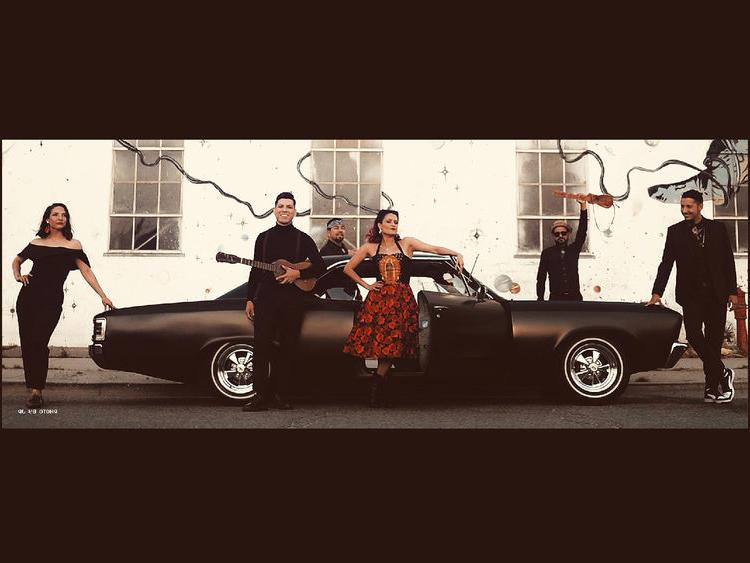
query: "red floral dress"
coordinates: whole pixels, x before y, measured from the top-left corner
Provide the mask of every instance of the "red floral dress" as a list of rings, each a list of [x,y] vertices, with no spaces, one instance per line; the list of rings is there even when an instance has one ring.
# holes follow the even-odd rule
[[[417,358],[418,306],[409,284],[409,268],[411,259],[402,252],[400,245],[396,243],[401,252],[396,254],[379,254],[379,244],[373,260],[378,264],[378,281],[383,281],[384,285],[379,291],[370,291],[355,319],[354,325],[343,349],[345,353],[364,358]]]

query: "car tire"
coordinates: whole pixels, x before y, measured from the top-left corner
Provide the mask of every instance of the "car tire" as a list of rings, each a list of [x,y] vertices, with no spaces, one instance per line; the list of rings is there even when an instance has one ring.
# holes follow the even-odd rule
[[[625,356],[622,345],[615,340],[596,337],[582,337],[569,342],[561,348],[561,373],[559,379],[559,385],[568,398],[584,404],[606,404],[618,397],[627,387],[630,374],[626,371]]]
[[[247,342],[230,342],[219,346],[211,356],[209,364],[209,382],[212,390],[218,397],[227,402],[236,403],[247,402],[254,394],[253,362],[254,352],[254,344]]]

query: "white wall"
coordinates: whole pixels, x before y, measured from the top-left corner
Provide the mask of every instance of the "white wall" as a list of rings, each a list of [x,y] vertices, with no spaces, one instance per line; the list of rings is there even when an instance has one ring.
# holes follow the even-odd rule
[[[118,307],[213,298],[246,281],[248,271],[246,266],[217,263],[214,258],[217,249],[250,258],[255,235],[273,225],[273,217],[255,220],[246,207],[221,196],[212,186],[183,183],[182,256],[132,257],[107,255],[113,141],[10,141],[3,141],[2,329],[4,346],[18,344],[17,320],[12,312],[19,287],[9,266],[14,256],[32,239],[44,208],[55,200],[68,204],[76,238],[81,240],[102,286]],[[517,258],[515,142],[482,140],[423,141],[384,140],[383,190],[390,195],[401,215],[401,234],[460,250],[470,268],[479,254],[475,275],[490,285],[499,273],[508,273],[523,289],[514,299],[535,299],[536,259]],[[589,245],[594,257],[580,259],[580,277],[585,300],[640,301],[648,299],[663,247],[666,227],[680,220],[679,208],[649,199],[645,187],[693,175],[681,167],[669,167],[656,174],[633,172],[630,197],[618,206],[609,237],[598,230],[593,214],[604,231],[610,222],[612,212],[595,207],[590,214]],[[227,141],[185,141],[185,169],[194,177],[216,181],[224,190],[252,203],[257,213],[268,210],[279,191],[293,190],[299,210],[310,208],[311,188],[296,172],[296,162],[311,148],[308,140],[283,141],[235,140]],[[652,168],[673,157],[701,167],[710,141],[661,141],[653,148],[640,140],[588,142],[606,163],[605,185],[612,194],[624,193],[626,170],[635,165]],[[92,315],[102,310],[100,301],[76,271],[68,276],[64,314],[50,342],[56,346],[86,346],[90,341]],[[594,160],[586,156],[590,191],[598,193],[599,169]],[[747,258],[737,259],[738,282],[747,291]],[[675,309],[673,272],[664,300]],[[310,220],[298,217],[294,224],[307,232]],[[309,159],[302,165],[303,174],[310,176]],[[712,217],[711,205],[706,206],[705,215]],[[593,285],[601,286],[601,294],[594,293]]]

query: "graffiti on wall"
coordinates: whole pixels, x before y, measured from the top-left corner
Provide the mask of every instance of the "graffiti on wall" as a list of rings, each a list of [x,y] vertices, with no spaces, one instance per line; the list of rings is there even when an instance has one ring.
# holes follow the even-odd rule
[[[232,194],[225,191],[214,181],[198,179],[187,173],[180,163],[170,156],[164,155],[159,156],[152,162],[147,161],[141,151],[126,140],[115,139],[121,146],[137,154],[140,161],[143,165],[151,167],[158,165],[160,161],[166,161],[170,163],[190,182],[196,184],[211,185],[223,196],[233,200],[248,208],[254,218],[263,219],[270,216],[273,212],[273,208],[261,213],[256,212],[252,204]],[[343,201],[348,205],[359,208],[365,211],[376,214],[379,210],[355,203],[342,195],[327,194],[315,181],[305,177],[301,170],[302,162],[311,156],[312,152],[308,152],[297,161],[297,170],[303,180],[312,186],[320,196],[329,200],[338,199]],[[381,192],[381,196],[386,199],[389,205],[388,209],[393,208],[393,201],[385,192]],[[307,216],[311,214],[311,209],[296,212],[298,216]]]
[[[586,150],[574,155],[563,151],[561,139],[557,143],[559,156],[568,163],[574,163],[589,155],[596,160],[600,168],[599,187],[603,194],[611,195],[614,201],[624,201],[629,197],[631,188],[630,175],[635,171],[654,173],[668,166],[675,165],[682,166],[698,172],[685,180],[668,184],[653,185],[647,190],[650,197],[665,203],[679,203],[681,195],[684,191],[691,189],[699,190],[703,194],[705,199],[709,199],[722,206],[727,206],[737,192],[740,185],[748,182],[748,141],[735,139],[716,139],[711,142],[703,163],[703,169],[678,159],[670,159],[653,169],[636,166],[630,168],[626,174],[626,188],[622,194],[611,194],[605,184],[605,167],[601,158],[595,151]],[[651,146],[655,146],[655,141],[646,141]]]
[[[748,140],[726,139],[717,139],[712,142],[703,163],[705,168],[686,180],[669,184],[661,184],[648,187],[649,196],[659,201],[670,203],[678,203],[683,192],[690,189],[695,189],[701,192],[705,199],[711,199],[716,204],[726,207],[736,194],[741,184],[748,184]]]

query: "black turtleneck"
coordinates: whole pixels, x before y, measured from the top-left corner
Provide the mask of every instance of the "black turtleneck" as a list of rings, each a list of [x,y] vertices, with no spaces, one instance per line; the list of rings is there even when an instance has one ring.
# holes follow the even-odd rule
[[[301,271],[300,279],[319,277],[325,270],[324,263],[312,238],[291,224],[284,226],[278,224],[270,229],[259,234],[256,239],[253,260],[269,263],[279,259],[284,259],[293,263],[310,260],[312,264],[309,268]],[[252,267],[249,275],[248,284],[247,299],[254,301],[267,292],[275,294],[279,291],[301,292],[294,284],[279,284],[271,272]]]

